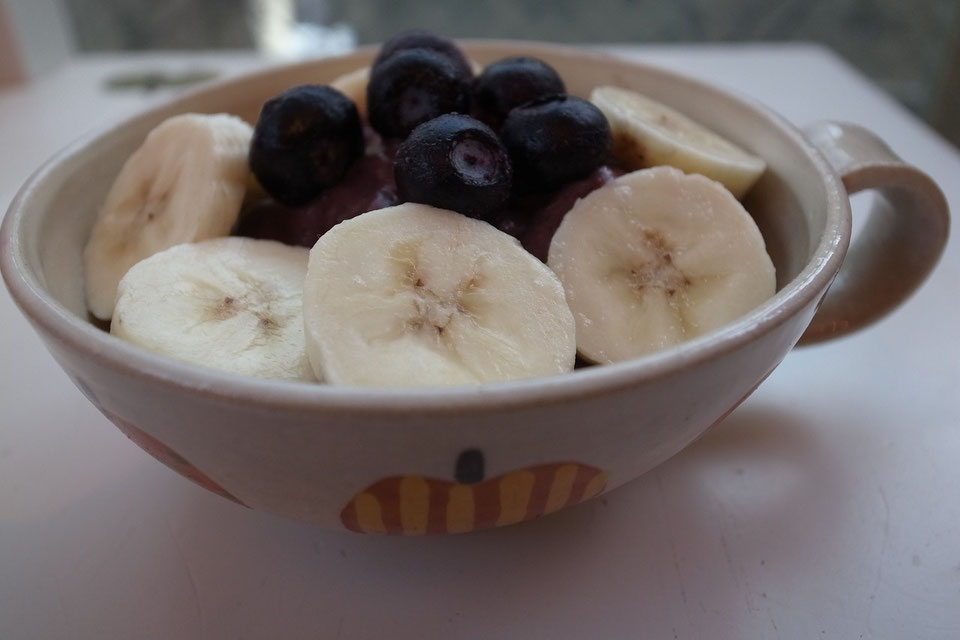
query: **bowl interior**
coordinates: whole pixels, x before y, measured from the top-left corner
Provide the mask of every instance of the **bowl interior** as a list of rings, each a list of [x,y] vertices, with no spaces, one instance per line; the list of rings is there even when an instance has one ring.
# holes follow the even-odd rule
[[[816,156],[793,128],[762,107],[675,74],[611,57],[567,48],[521,43],[486,42],[466,44],[467,53],[481,65],[508,55],[535,55],[557,67],[571,93],[586,97],[595,85],[611,84],[634,89],[674,107],[767,160],[768,170],[744,203],[758,223],[777,271],[778,292],[789,286],[808,267],[828,225],[827,189]],[[369,63],[374,51],[368,49],[346,57],[321,60],[268,70],[197,90],[165,105],[146,112],[73,145],[45,167],[22,195],[23,209],[18,233],[24,260],[37,283],[76,317],[88,321],[83,295],[82,251],[100,204],[126,157],[141,143],[147,131],[167,117],[182,112],[230,112],[254,122],[263,102],[280,91],[300,83],[327,83],[339,75]]]

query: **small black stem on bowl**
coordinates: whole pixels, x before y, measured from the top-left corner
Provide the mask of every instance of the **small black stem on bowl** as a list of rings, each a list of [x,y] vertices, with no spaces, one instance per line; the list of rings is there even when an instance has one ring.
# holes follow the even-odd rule
[[[457,482],[463,484],[472,484],[481,482],[484,478],[484,457],[482,452],[477,449],[469,449],[461,452],[457,459],[454,476]]]

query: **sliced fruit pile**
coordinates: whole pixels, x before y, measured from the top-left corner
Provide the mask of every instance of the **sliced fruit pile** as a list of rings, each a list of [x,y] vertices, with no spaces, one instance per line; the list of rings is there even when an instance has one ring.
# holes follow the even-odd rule
[[[414,30],[385,42],[371,66],[355,70],[326,86],[303,84],[266,101],[255,128],[228,114],[175,116],[156,127],[123,167],[100,210],[84,254],[86,293],[89,312],[110,323],[114,335],[169,357],[246,375],[353,385],[420,386],[484,383],[558,374],[572,370],[577,353],[588,363],[615,362],[663,349],[721,327],[755,308],[775,292],[774,269],[754,220],[738,201],[765,171],[764,162],[668,107],[618,87],[597,87],[588,100],[567,94],[562,78],[546,62],[528,57],[509,57],[479,69],[451,40]]]

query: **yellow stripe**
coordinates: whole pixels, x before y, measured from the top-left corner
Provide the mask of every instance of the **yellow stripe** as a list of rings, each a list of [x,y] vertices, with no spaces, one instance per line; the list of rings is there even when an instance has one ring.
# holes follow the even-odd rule
[[[474,491],[470,485],[453,485],[450,487],[446,513],[446,525],[448,533],[462,533],[472,531],[474,527],[475,511]]]
[[[420,535],[425,534],[429,515],[430,493],[428,482],[424,478],[417,476],[405,477],[401,480],[399,488],[400,506],[400,517],[404,535]]]
[[[500,515],[497,522],[498,526],[519,522],[525,519],[530,498],[536,478],[533,472],[525,470],[508,473],[503,476],[499,483],[500,493]]]
[[[361,493],[354,499],[354,503],[356,512],[358,525],[361,530],[368,533],[386,533],[386,529],[383,522],[380,504],[376,497],[368,493]]]
[[[602,492],[606,484],[606,472],[600,472],[590,480],[585,489],[581,501],[585,501],[596,496],[597,495]]]
[[[545,514],[554,512],[562,508],[568,500],[577,474],[579,465],[575,464],[566,464],[558,468],[555,473],[544,509]]]

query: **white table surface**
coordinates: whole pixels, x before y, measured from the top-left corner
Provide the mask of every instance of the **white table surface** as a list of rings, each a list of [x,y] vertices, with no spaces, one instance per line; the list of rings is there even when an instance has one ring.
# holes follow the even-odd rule
[[[867,330],[830,344],[795,350],[754,395],[707,436],[648,475],[588,504],[526,525],[457,537],[404,539],[327,532],[246,509],[206,492],[161,465],[131,443],[86,401],[48,355],[4,290],[0,299],[0,639],[119,638],[715,638],[960,638],[960,246],[960,224],[955,224],[951,243],[936,273],[905,307]],[[645,60],[679,70],[754,97],[799,124],[825,118],[853,120],[874,130],[905,158],[929,172],[943,187],[954,210],[960,212],[960,154],[834,55],[816,46],[648,47],[625,50]],[[202,66],[233,73],[260,63],[248,56],[166,56],[82,58],[32,85],[0,92],[0,212],[32,169],[75,136],[173,92],[105,94],[101,80],[111,72],[148,67],[181,69]]]

